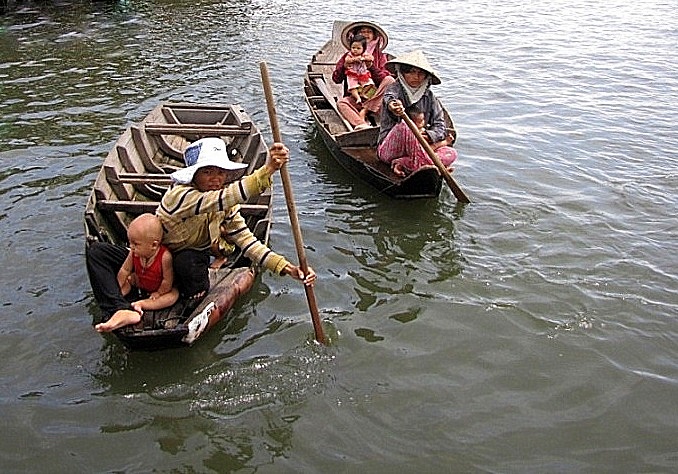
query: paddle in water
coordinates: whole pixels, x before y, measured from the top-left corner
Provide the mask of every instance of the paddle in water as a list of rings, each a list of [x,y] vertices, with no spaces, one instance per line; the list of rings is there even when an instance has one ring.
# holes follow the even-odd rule
[[[286,163],[280,170],[287,206],[299,260],[299,265],[303,272],[307,275],[308,267],[301,232],[296,210],[296,207],[293,195],[291,181]],[[267,106],[269,118],[271,125],[273,138],[275,142],[282,142],[281,135],[277,119],[273,97],[272,89],[269,78],[267,66],[265,62],[260,62],[260,68]],[[312,286],[304,285],[304,287],[311,315],[315,333],[315,339],[324,345],[326,341],[322,327]]]
[[[407,115],[406,113],[402,113],[401,117],[413,133],[427,154],[436,166],[458,201],[462,203],[470,203],[470,199],[456,182],[430,145],[425,139],[417,127]]]

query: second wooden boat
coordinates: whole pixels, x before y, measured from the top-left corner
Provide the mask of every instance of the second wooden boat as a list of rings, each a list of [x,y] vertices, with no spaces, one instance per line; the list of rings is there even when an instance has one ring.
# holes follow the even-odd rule
[[[345,169],[369,183],[379,191],[394,198],[406,199],[435,197],[439,195],[443,182],[442,176],[435,166],[426,166],[404,177],[397,176],[388,165],[378,159],[376,149],[379,130],[378,126],[356,130],[342,117],[337,108],[337,100],[343,96],[344,90],[342,84],[336,84],[331,80],[336,63],[346,51],[341,41],[341,35],[349,22],[335,21],[332,36],[312,58],[304,76],[304,96],[318,131],[331,154]],[[454,126],[448,112],[444,110],[448,128],[454,131]]]

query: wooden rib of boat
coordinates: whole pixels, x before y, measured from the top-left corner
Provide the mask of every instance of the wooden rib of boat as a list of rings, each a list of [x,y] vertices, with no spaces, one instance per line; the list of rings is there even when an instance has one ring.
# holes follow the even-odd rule
[[[408,199],[437,197],[441,191],[443,180],[441,174],[435,166],[425,166],[403,178],[395,175],[389,166],[377,158],[376,146],[379,132],[377,117],[371,119],[376,121],[373,127],[356,130],[342,117],[337,108],[337,100],[344,95],[344,85],[333,83],[332,76],[336,63],[346,50],[341,41],[341,32],[349,22],[335,21],[332,36],[313,57],[304,75],[304,97],[313,117],[316,127],[331,154],[345,169],[369,183],[381,192],[394,198]],[[454,126],[448,112],[444,109],[448,129],[454,130]]]
[[[251,173],[266,162],[268,148],[261,133],[244,110],[236,105],[181,103],[164,103],[153,109],[143,121],[127,128],[107,155],[99,172],[86,206],[84,218],[87,245],[99,241],[127,246],[127,226],[139,213],[154,212],[171,181],[170,173],[184,166],[183,151],[187,145],[198,139],[210,136],[219,136],[225,141],[231,160],[248,163],[245,173]],[[181,299],[170,309],[144,312],[141,323],[117,329],[114,333],[119,339],[132,348],[149,349],[189,345],[226,316],[239,298],[252,288],[258,269],[241,253],[236,252],[220,265],[214,264],[210,271],[210,292],[194,310]],[[241,212],[249,227],[261,242],[268,244],[271,220],[271,194],[270,190],[240,206]]]

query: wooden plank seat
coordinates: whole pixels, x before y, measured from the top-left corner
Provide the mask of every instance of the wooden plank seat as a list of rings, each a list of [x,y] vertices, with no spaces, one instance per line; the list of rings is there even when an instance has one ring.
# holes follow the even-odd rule
[[[169,174],[159,173],[119,173],[117,176],[117,180],[123,183],[132,183],[153,184],[168,185],[171,181],[171,177]]]
[[[127,212],[135,214],[150,213],[154,213],[159,205],[159,201],[149,201],[117,200],[101,199],[96,202],[97,207],[102,211],[121,212]],[[261,204],[240,204],[240,212],[243,217],[249,216],[264,217],[269,210],[269,206]]]
[[[306,98],[313,104],[324,103],[328,102],[327,101],[327,100],[324,96],[320,95],[321,96],[310,96]]]
[[[125,184],[131,184],[135,190],[150,199],[160,199],[164,193],[171,180],[170,176],[162,173],[154,174],[134,173],[119,173],[115,167],[110,165],[104,165],[103,168],[107,181],[119,199],[126,200],[131,200],[131,195]]]
[[[209,124],[233,124],[232,119],[227,119],[232,115],[235,110],[242,109],[238,106],[211,104],[198,105],[194,104],[174,104],[161,107],[162,115],[167,123],[178,124],[188,124],[192,123]]]
[[[201,135],[208,136],[224,136],[247,135],[251,132],[250,127],[234,125],[222,125],[218,124],[210,125],[186,124],[147,123],[146,122],[145,127],[146,132],[153,135],[160,135],[167,134],[187,136]]]

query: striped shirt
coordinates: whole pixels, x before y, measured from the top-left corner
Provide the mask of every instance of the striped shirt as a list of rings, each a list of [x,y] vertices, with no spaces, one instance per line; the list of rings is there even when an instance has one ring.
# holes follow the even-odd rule
[[[164,228],[163,243],[173,252],[188,249],[206,250],[211,247],[228,248],[230,243],[238,246],[252,262],[279,274],[289,262],[283,257],[273,252],[252,234],[239,212],[239,204],[247,201],[250,197],[258,195],[271,186],[273,181],[263,167],[220,190],[202,192],[190,185],[175,184],[165,193],[156,212]]]

